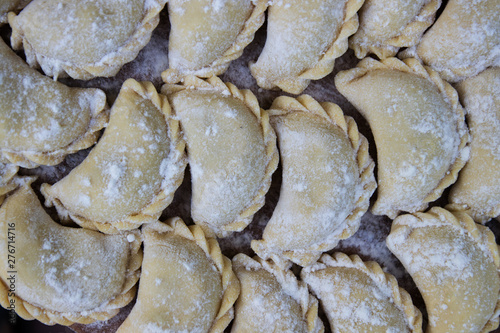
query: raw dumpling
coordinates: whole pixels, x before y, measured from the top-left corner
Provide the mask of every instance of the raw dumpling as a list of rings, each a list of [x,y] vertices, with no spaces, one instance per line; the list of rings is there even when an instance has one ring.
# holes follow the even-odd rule
[[[20,10],[26,6],[31,0],[0,0],[0,25],[7,23],[7,13],[11,11],[16,11]]]
[[[4,259],[0,264],[0,304],[6,309],[14,307],[17,314],[27,320],[36,319],[48,325],[60,324],[70,325],[76,322],[86,324],[100,320],[106,320],[114,316],[133,299],[136,293],[135,285],[139,278],[142,258],[140,235],[137,231],[112,235],[105,235],[94,231],[61,226],[52,220],[44,210],[30,185],[33,180],[28,178],[20,182],[19,188],[7,197],[0,208],[0,253]],[[11,290],[13,284],[16,292]]]
[[[427,333],[442,332],[466,333],[475,332],[490,332],[498,327],[500,308],[500,253],[493,234],[488,228],[475,223],[466,212],[450,211],[435,206],[429,212],[404,215],[400,216],[393,221],[392,228],[386,242],[389,249],[400,260],[415,282],[424,299],[429,318]]]
[[[17,179],[16,175],[18,171],[18,167],[12,164],[7,164],[0,162],[0,206],[4,199],[6,194],[18,187],[16,180]]]
[[[353,69],[341,72],[335,77],[335,83],[338,89],[358,110],[367,119],[373,133],[377,149],[378,183],[378,197],[372,208],[373,214],[386,215],[393,219],[401,211],[413,212],[425,209],[429,203],[440,197],[444,189],[455,182],[458,173],[468,159],[469,149],[467,145],[469,138],[462,108],[459,103],[456,91],[434,71],[424,67],[415,59],[410,58],[403,61],[393,58],[388,58],[379,62],[370,58],[365,58]]]
[[[469,213],[476,221],[485,222],[500,215],[500,66],[486,70],[475,77],[467,79],[456,85],[462,104],[467,111],[467,118],[471,134],[471,157],[459,175],[457,182],[452,188],[450,195],[450,202],[463,205],[462,209],[467,209]]]
[[[335,247],[340,240],[352,236],[359,228],[361,217],[368,209],[370,196],[375,192],[376,184],[373,172],[374,164],[368,153],[368,140],[358,132],[357,125],[351,117],[344,117],[341,108],[332,103],[319,103],[306,94],[295,99],[288,97],[280,97],[275,100],[270,110],[271,122],[277,133],[283,170],[280,197],[272,216],[263,232],[263,240],[252,242],[251,247],[263,259],[272,258],[278,265],[285,267],[288,259],[304,267],[317,261],[322,253]]]
[[[444,10],[435,23],[424,35],[416,48],[416,54],[427,64],[439,72],[444,79],[452,82],[456,82],[466,77],[474,76],[490,66],[500,66],[500,1],[496,0],[449,0]],[[410,50],[410,54],[415,53]]]
[[[383,333],[396,332],[400,333],[407,332],[422,333],[422,316],[419,310],[413,305],[410,295],[403,289],[399,288],[395,277],[383,271],[381,267],[374,261],[364,262],[356,255],[348,256],[342,253],[335,253],[333,257],[326,254],[323,255],[318,263],[302,270],[301,275],[302,280],[306,282],[311,290],[318,298],[329,321],[332,332],[378,332]]]
[[[253,259],[243,254],[238,254],[233,259],[233,268],[241,284],[241,292],[235,306],[235,316],[232,326],[231,333],[260,333],[264,332],[283,333],[293,332],[298,333],[324,332],[323,322],[318,318],[318,301],[310,295],[307,287],[303,282],[299,282],[292,272],[281,270],[269,261],[264,261],[257,257]]]
[[[109,233],[136,228],[144,223],[157,221],[163,211],[172,201],[174,193],[182,181],[185,167],[187,162],[184,151],[185,147],[178,121],[173,119],[168,101],[165,96],[158,94],[152,83],[148,82],[140,83],[130,78],[124,84],[111,110],[110,122],[101,139],[82,163],[72,170],[69,175],[53,185],[43,184],[41,190],[47,200],[45,205],[54,205],[63,218],[69,216],[83,227],[94,229]]]
[[[347,39],[358,29],[358,18],[356,13],[362,5],[364,0],[283,0],[275,2],[269,7],[266,44],[256,63],[250,65],[250,69],[259,86],[266,89],[272,89],[279,88],[286,92],[297,94],[301,93],[308,85],[311,80],[318,80],[332,72],[335,59],[345,53],[348,47]]]
[[[18,16],[9,13],[9,22],[12,28],[11,42],[14,49],[24,48],[28,64],[33,67],[40,65],[45,74],[55,77],[68,75],[75,79],[81,79],[86,80],[100,76],[110,77],[115,75],[124,64],[133,60],[139,52],[149,41],[153,30],[159,24],[159,14],[167,0],[33,0]]]
[[[168,5],[171,27],[169,39],[169,69],[162,74],[164,82],[175,83],[185,75],[195,75],[201,77],[208,77],[221,74],[226,71],[231,61],[240,57],[244,49],[253,39],[255,33],[265,21],[264,13],[267,7],[267,0],[193,0],[189,1],[181,0],[170,0]]]
[[[194,221],[205,229],[211,229],[221,238],[234,231],[241,231],[250,223],[255,212],[263,206],[266,193],[270,187],[271,177],[277,166],[279,158],[276,146],[276,137],[269,123],[269,115],[259,107],[256,97],[248,90],[240,90],[230,83],[225,84],[216,76],[205,81],[188,75],[184,80],[183,85],[166,85],[161,89],[168,97],[173,109],[180,121],[187,145],[187,151],[192,180],[191,214]]]
[[[401,47],[408,47],[416,45],[424,32],[434,21],[436,13],[441,4],[441,0],[366,0],[361,8],[359,12],[359,28],[355,34],[349,39],[349,45],[355,52],[356,56],[360,59],[364,58],[368,53],[374,53],[381,59],[387,58],[395,55]]]
[[[107,122],[106,99],[104,92],[98,89],[71,88],[47,78],[31,68],[0,39],[0,161],[12,163],[27,168],[32,168],[42,165],[53,165],[61,163],[66,155],[91,146],[97,141],[99,130],[103,128]]]
[[[165,223],[157,222],[143,227],[144,247],[144,257],[137,301],[130,314],[117,331],[118,333],[129,332],[223,332],[233,318],[233,305],[240,293],[240,284],[232,269],[231,261],[222,254],[216,239],[206,235],[199,226],[186,226],[180,218],[172,218]]]

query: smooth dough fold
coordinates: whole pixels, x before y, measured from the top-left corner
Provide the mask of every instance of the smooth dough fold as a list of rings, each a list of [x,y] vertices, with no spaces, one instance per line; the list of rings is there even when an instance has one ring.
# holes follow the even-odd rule
[[[46,199],[46,206],[54,205],[63,219],[70,217],[83,227],[109,233],[137,228],[144,223],[155,222],[170,203],[176,190],[181,184],[187,162],[185,155],[185,145],[178,122],[173,116],[166,96],[157,93],[156,89],[151,82],[138,82],[130,78],[124,83],[111,111],[110,122],[101,139],[81,164],[76,167],[65,177],[53,185],[43,184],[40,190]]]

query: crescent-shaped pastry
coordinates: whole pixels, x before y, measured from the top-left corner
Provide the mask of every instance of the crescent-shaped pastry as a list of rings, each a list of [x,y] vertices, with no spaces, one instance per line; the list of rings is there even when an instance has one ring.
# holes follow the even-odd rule
[[[144,223],[157,221],[163,211],[170,203],[176,190],[181,183],[187,161],[184,154],[185,145],[180,133],[179,122],[173,118],[167,98],[158,93],[151,82],[140,83],[130,78],[124,83],[111,111],[110,122],[101,139],[82,163],[75,168],[65,177],[53,185],[43,184],[40,190],[46,199],[46,205],[55,205],[61,218],[70,217],[84,228],[95,229],[108,233],[136,228]]]
[[[187,146],[187,151],[192,180],[191,214],[194,221],[205,229],[211,229],[221,238],[234,231],[242,231],[251,221],[253,216],[264,204],[265,195],[270,187],[272,173],[276,170],[279,158],[276,146],[276,137],[270,125],[268,113],[261,109],[255,96],[248,90],[240,90],[232,84],[223,82],[215,76],[205,81],[192,76],[184,78],[183,85],[163,85],[162,90],[167,96],[181,124]]]
[[[12,11],[18,11],[24,8],[31,0],[0,0],[0,26],[3,24],[7,23],[7,13],[11,12]]]
[[[16,175],[18,171],[18,167],[12,164],[7,164],[0,162],[0,206],[4,199],[6,194],[15,189],[19,186],[16,181]]]
[[[158,222],[143,226],[144,248],[144,257],[137,301],[132,311],[120,327],[117,332],[195,332],[222,333],[234,316],[233,306],[240,292],[240,284],[232,269],[231,261],[222,254],[216,239],[205,234],[199,226],[186,226],[180,218],[172,218],[165,223]]]
[[[36,319],[48,325],[81,323],[86,324],[96,321],[106,320],[114,316],[133,299],[136,293],[135,285],[139,278],[142,256],[140,236],[139,232],[131,232],[114,235],[105,235],[95,231],[65,227],[55,223],[44,210],[30,185],[33,180],[28,178],[20,182],[20,187],[7,197],[0,208],[0,253],[4,259],[0,264],[0,304],[7,309],[14,309],[17,314],[27,320]]]
[[[444,79],[451,82],[456,82],[464,78],[476,75],[490,66],[500,66],[500,2],[496,0],[479,0],[472,2],[468,0],[449,0],[444,10],[431,28],[425,33],[416,49],[416,54],[427,64],[439,72]],[[415,54],[414,49],[407,54]]]
[[[162,74],[163,80],[170,83],[176,83],[186,75],[195,75],[199,77],[208,77],[221,74],[227,70],[231,61],[240,57],[244,49],[253,39],[255,33],[265,21],[264,13],[267,7],[268,0],[232,0],[228,1],[194,0],[189,1],[181,0],[170,0],[168,4],[169,16],[171,27],[169,38],[169,69]]]
[[[349,256],[337,252],[332,256],[324,254],[318,263],[302,270],[301,277],[308,285],[311,291],[317,296],[330,324],[331,332],[378,332],[382,333],[395,332],[409,332],[418,333],[422,332],[422,316],[419,310],[413,305],[410,295],[403,289],[399,287],[396,278],[388,273],[384,272],[378,263],[372,261],[364,262],[356,255]]]
[[[486,70],[475,77],[467,79],[456,85],[462,104],[467,111],[467,118],[472,140],[470,145],[471,149],[471,157],[460,173],[456,184],[452,187],[449,198],[450,202],[463,206],[461,209],[467,209],[469,214],[477,221],[484,223],[491,219],[500,215],[500,67],[495,67]]]
[[[280,266],[286,266],[288,259],[304,267],[317,261],[322,253],[335,247],[340,240],[350,237],[358,230],[362,215],[368,210],[370,197],[375,190],[374,164],[368,153],[368,141],[358,130],[356,123],[351,117],[345,117],[340,107],[332,103],[319,103],[306,94],[296,99],[282,96],[275,100],[270,110],[271,122],[277,133],[283,171],[280,197],[272,216],[263,232],[263,240],[258,241],[254,240],[251,245],[255,252],[264,259],[271,258]]]
[[[493,233],[486,227],[475,223],[469,215],[462,211],[450,211],[434,206],[429,212],[402,215],[395,219],[386,242],[389,249],[400,260],[415,282],[424,299],[429,319],[426,333],[445,332],[469,333],[474,332],[490,332],[498,327],[500,310],[500,254]]]
[[[290,332],[301,333],[324,332],[323,322],[318,317],[318,300],[310,295],[305,283],[298,281],[294,274],[288,270],[282,270],[269,261],[265,261],[257,257],[253,259],[243,254],[237,254],[232,261],[234,270],[241,284],[241,293],[235,305],[235,316],[232,326],[231,333]]]
[[[363,58],[369,53],[374,53],[381,59],[394,56],[401,47],[410,47],[417,44],[425,30],[434,22],[437,11],[441,4],[441,0],[417,0],[413,1],[399,0],[365,0],[365,1],[359,12],[359,28],[355,34],[349,39],[349,45],[354,51],[359,60]]]
[[[12,28],[11,42],[14,49],[24,48],[28,64],[33,67],[41,66],[44,73],[55,78],[68,75],[75,79],[88,80],[95,77],[108,77],[116,75],[120,68],[125,64],[135,59],[140,50],[149,42],[153,29],[159,24],[159,15],[167,0],[33,0],[19,15],[9,14],[9,23]]]
[[[0,116],[0,161],[12,163],[27,168],[32,168],[42,165],[53,165],[61,163],[66,155],[89,147],[95,143],[99,135],[99,130],[104,127],[108,119],[108,112],[104,112],[106,108],[106,97],[103,91],[95,89],[71,88],[47,78],[31,68],[20,58],[0,39]]]
[[[323,1],[307,0],[285,0],[281,1],[274,1],[269,8],[267,28],[267,39],[263,50],[257,61],[250,65],[250,70],[258,85],[265,89],[272,89],[279,88],[286,92],[297,94],[301,93],[309,84],[310,80],[318,80],[331,73],[334,67],[335,59],[345,53],[348,47],[348,37],[357,31],[358,25],[357,12],[365,0],[327,0]]]
[[[421,65],[418,60],[411,58],[401,61],[395,58],[388,58],[379,62],[370,58],[365,58],[353,69],[341,72],[335,77],[335,83],[338,89],[358,110],[367,119],[373,133],[377,150],[378,182],[378,197],[372,208],[373,214],[386,215],[393,219],[401,211],[413,212],[425,209],[429,203],[440,197],[444,189],[456,181],[457,175],[469,157],[468,141],[469,137],[462,108],[459,103],[457,92],[434,71]]]

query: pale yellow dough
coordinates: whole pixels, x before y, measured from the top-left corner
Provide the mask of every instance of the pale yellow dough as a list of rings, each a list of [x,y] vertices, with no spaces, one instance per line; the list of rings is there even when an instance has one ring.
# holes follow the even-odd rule
[[[357,31],[358,25],[358,18],[356,13],[365,0],[282,0],[276,1],[269,7],[267,27],[267,37],[265,46],[257,62],[250,65],[250,69],[259,86],[266,89],[272,89],[279,88],[286,92],[297,94],[301,93],[309,84],[310,80],[318,80],[332,72],[335,60],[347,51],[348,45],[347,38]]]
[[[172,218],[165,223],[157,222],[143,227],[144,247],[144,257],[137,301],[130,314],[117,331],[118,333],[133,332],[223,332],[233,318],[233,305],[240,293],[240,284],[232,269],[231,261],[222,254],[216,239],[205,234],[199,226],[186,226],[180,218]]]
[[[254,240],[251,245],[255,252],[264,259],[271,258],[280,266],[286,266],[288,260],[303,266],[311,265],[325,252],[336,246],[339,241],[353,235],[359,227],[361,217],[369,208],[369,198],[376,188],[376,184],[373,172],[374,164],[368,153],[368,140],[358,132],[357,125],[351,117],[345,117],[340,107],[332,103],[319,103],[308,95],[302,95],[296,99],[289,97],[278,97],[270,108],[271,122],[277,133],[283,173],[279,200],[271,218],[265,228],[261,241]]]
[[[469,157],[468,134],[463,110],[459,103],[456,91],[434,71],[424,67],[415,59],[411,58],[401,61],[395,58],[388,58],[379,62],[370,58],[365,58],[353,69],[341,72],[335,78],[336,87],[358,110],[367,119],[373,133],[377,150],[378,182],[378,197],[372,208],[373,214],[386,215],[394,219],[400,211],[414,212],[425,209],[429,203],[440,197],[444,189],[456,181],[457,175]]]
[[[0,206],[4,199],[6,194],[18,187],[16,174],[17,174],[19,168],[12,164],[7,164],[0,162]]]
[[[395,332],[401,333],[405,332],[422,333],[422,316],[419,310],[413,305],[410,295],[403,289],[398,287],[396,278],[383,270],[375,261],[364,262],[356,255],[349,256],[337,252],[332,256],[324,254],[318,263],[302,270],[301,277],[309,286],[310,290],[317,296],[329,321],[332,332],[378,332],[382,333]]]
[[[416,45],[424,32],[434,21],[436,13],[441,3],[441,0],[366,0],[361,8],[359,12],[359,28],[355,34],[349,39],[349,45],[355,52],[356,56],[360,59],[364,58],[368,53],[374,53],[381,59],[394,56],[401,47],[410,47]]]
[[[136,232],[124,233],[117,235],[105,235],[94,231],[65,227],[55,223],[44,210],[30,184],[34,179],[24,179],[18,181],[19,187],[5,199],[0,209],[0,253],[5,259],[0,262],[0,303],[5,309],[13,301],[17,314],[26,320],[36,319],[48,325],[58,324],[70,325],[76,322],[86,324],[99,320],[106,320],[114,316],[135,297],[136,289],[135,284],[139,278],[142,253],[140,246],[140,234]],[[8,291],[12,282],[15,286],[15,296]]]
[[[94,229],[109,233],[136,228],[144,223],[156,221],[164,210],[170,203],[176,190],[181,183],[187,161],[185,157],[185,144],[181,136],[178,121],[173,119],[168,101],[165,96],[158,94],[152,83],[148,82],[140,83],[130,78],[124,84],[111,110],[110,122],[101,139],[82,163],[75,168],[65,177],[53,185],[43,184],[41,190],[47,200],[46,205],[55,205],[62,218],[69,216],[83,227]]]
[[[500,66],[488,69],[474,77],[465,80],[456,85],[461,101],[467,112],[467,118],[471,134],[471,157],[459,175],[457,182],[452,188],[450,195],[450,202],[455,203],[468,211],[476,221],[484,223],[491,219],[500,215]]]
[[[18,16],[9,13],[9,22],[12,28],[11,40],[14,49],[24,49],[28,63],[32,66],[40,66],[46,74],[55,78],[68,75],[73,78],[86,80],[100,76],[110,77],[115,76],[121,67],[135,58],[139,52],[149,41],[153,30],[159,24],[159,14],[168,0],[33,0]]]
[[[434,207],[426,213],[402,215],[394,220],[391,231],[386,242],[389,249],[400,260],[415,282],[424,299],[429,318],[427,333],[448,332],[464,333],[477,332],[486,333],[498,328],[500,309],[500,254],[493,233],[487,228],[478,224],[465,212],[451,211],[438,207]]]
[[[243,50],[253,39],[255,33],[265,21],[264,13],[267,7],[268,0],[225,0],[221,1],[203,0],[170,0],[168,4],[169,16],[171,27],[169,38],[169,69],[163,73],[165,82],[175,83],[185,75],[195,75],[199,77],[208,77],[221,74],[226,71],[231,61],[241,56]]]
[[[5,23],[7,23],[7,13],[13,11],[18,11],[24,8],[31,0],[0,0],[0,26]]]
[[[204,81],[189,75],[184,80],[183,85],[166,85],[161,89],[168,97],[173,109],[178,117],[185,137],[192,180],[191,214],[194,221],[206,230],[211,229],[221,238],[234,231],[240,231],[250,223],[255,212],[263,206],[265,195],[269,188],[272,174],[278,165],[278,155],[276,145],[276,137],[269,123],[269,115],[259,107],[256,97],[248,90],[239,90],[230,83],[225,84],[216,76]]]
[[[66,155],[87,148],[95,143],[99,135],[98,131],[104,127],[108,119],[108,113],[106,109],[106,97],[103,91],[95,89],[71,88],[45,77],[30,67],[20,58],[0,39],[0,161],[12,163],[27,168],[32,168],[42,165],[53,165],[61,163]]]
[[[473,76],[490,66],[500,66],[500,2],[496,0],[479,0],[475,1],[465,0],[449,0],[444,10],[435,23],[424,35],[416,48],[416,53],[424,62],[439,72],[443,78],[451,82],[456,82],[464,78]]]
[[[232,324],[231,333],[259,333],[263,332],[286,333],[290,332],[301,333],[321,333],[325,330],[323,324],[318,315],[318,300],[310,295],[307,287],[304,282],[299,282],[290,270],[282,270],[269,261],[264,261],[257,257],[253,259],[241,253],[232,258],[233,268],[241,284],[241,293],[235,305],[235,318]]]

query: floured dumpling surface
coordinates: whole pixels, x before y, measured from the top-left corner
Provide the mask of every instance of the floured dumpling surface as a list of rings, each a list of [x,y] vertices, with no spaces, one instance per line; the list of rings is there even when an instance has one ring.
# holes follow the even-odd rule
[[[264,203],[264,197],[270,185],[271,176],[278,164],[278,158],[275,135],[269,124],[268,114],[261,110],[255,97],[250,91],[241,91],[231,84],[225,84],[214,76],[207,81],[188,76],[182,86],[164,86],[163,91],[167,94],[172,106],[181,123],[187,146],[187,151],[192,179],[191,213],[194,222],[214,231],[220,236],[226,235],[230,232],[242,230],[250,223],[254,214]]]
[[[11,11],[15,11],[20,10],[26,6],[31,0],[0,0],[0,25],[4,24],[2,23],[7,23],[7,13]]]
[[[349,39],[349,45],[355,52],[356,56],[360,59],[364,58],[368,53],[374,53],[381,59],[393,56],[397,53],[400,47],[409,47],[417,44],[425,30],[433,23],[437,11],[441,3],[441,0],[366,0],[359,12],[359,28],[355,34]]]
[[[394,220],[390,234],[387,239],[387,246],[398,258],[412,277],[424,299],[429,318],[429,323],[426,332],[489,332],[498,327],[500,306],[499,298],[500,288],[499,266],[500,262],[499,251],[492,232],[487,228],[475,223],[469,215],[464,212],[450,211],[435,206],[428,213],[416,213],[412,215],[402,215]]]
[[[97,76],[114,76],[118,72],[122,65],[133,60],[144,46],[148,43],[154,28],[158,25],[160,12],[164,7],[166,0],[57,0],[34,0],[17,16],[9,15],[9,22],[12,27],[12,44],[14,49],[24,48],[28,63],[32,66],[40,65],[42,69],[47,75],[57,77],[67,74],[73,78],[87,80]]]
[[[359,63],[357,68],[341,72],[335,78],[336,87],[358,110],[368,121],[375,139],[377,150],[378,182],[378,198],[371,210],[376,214],[393,218],[401,211],[415,212],[424,209],[429,201],[433,201],[440,197],[444,189],[456,180],[458,171],[462,168],[468,158],[468,135],[463,112],[456,93],[450,85],[440,79],[436,72],[425,68],[416,60],[411,58],[401,61],[394,58],[388,58],[379,62],[368,57]]]
[[[187,226],[178,217],[164,223],[158,222],[143,227],[144,247],[144,257],[137,301],[132,311],[117,332],[223,332],[233,317],[233,305],[239,294],[239,283],[231,268],[231,261],[222,255],[216,240],[205,236],[199,226]]]
[[[4,199],[6,194],[18,187],[16,180],[16,175],[18,171],[18,167],[12,164],[7,164],[0,162],[0,205]]]
[[[467,112],[467,117],[472,139],[470,144],[471,150],[471,157],[459,175],[458,181],[452,188],[450,195],[450,202],[465,205],[465,207],[476,221],[485,222],[500,215],[500,66],[486,70],[477,76],[465,80],[456,85],[462,103]]]
[[[271,258],[278,263],[289,260],[304,266],[314,263],[320,257],[322,252],[332,249],[339,241],[352,235],[358,229],[361,217],[368,208],[370,197],[376,186],[373,173],[374,164],[368,154],[368,142],[358,131],[353,118],[343,116],[341,108],[332,103],[320,104],[306,94],[296,99],[285,97],[277,98],[270,109],[271,121],[277,133],[283,170],[282,183],[279,200],[271,218],[264,230],[262,241],[252,241],[252,248],[263,258]]]
[[[231,333],[290,332],[302,333],[311,332],[324,332],[323,324],[317,315],[318,309],[318,301],[309,294],[307,287],[303,282],[299,282],[291,271],[281,270],[270,262],[263,261],[259,258],[252,259],[244,254],[238,254],[233,259],[233,268],[241,284],[241,293],[235,305],[235,318],[232,325]]]
[[[36,319],[51,325],[57,323],[69,325],[75,322],[84,323],[109,319],[118,313],[119,309],[129,303],[135,295],[136,290],[134,286],[138,279],[142,256],[138,233],[133,233],[114,235],[105,235],[94,231],[64,227],[54,222],[44,210],[30,184],[33,180],[25,179],[15,191],[6,198],[0,209],[0,252],[5,258],[0,265],[0,291],[2,306],[7,307],[5,303],[14,301],[17,314],[26,319]],[[9,292],[13,267],[15,268],[15,297]],[[11,260],[7,261],[8,253],[13,253]]]
[[[53,185],[44,184],[41,190],[47,200],[47,204],[54,204],[63,217],[69,215],[78,223],[88,228],[100,230],[104,232],[115,232],[121,229],[131,229],[139,227],[143,223],[156,221],[163,211],[172,200],[175,191],[182,181],[186,161],[184,151],[184,142],[181,137],[178,121],[173,119],[167,98],[157,93],[155,87],[149,82],[140,83],[129,78],[124,84],[111,110],[110,122],[105,131],[102,138],[82,163],[72,170],[69,175]]]
[[[251,72],[260,87],[267,89],[279,88],[290,93],[299,94],[307,87],[311,79],[316,80],[328,75],[333,69],[335,59],[341,56],[348,48],[347,38],[357,30],[358,24],[357,12],[364,0],[320,0],[284,0],[273,2],[269,9],[268,15],[266,44],[257,62],[250,66]]]
[[[54,165],[62,162],[65,156],[76,151],[87,148],[95,143],[99,135],[98,131],[104,127],[108,118],[108,114],[105,110],[106,106],[106,97],[103,91],[95,89],[71,88],[45,77],[30,67],[7,46],[4,41],[0,40],[0,111],[0,159],[27,168],[33,168],[39,165]]]
[[[449,0],[444,10],[435,23],[426,33],[416,48],[416,52],[423,61],[441,74],[443,78],[451,82],[456,82],[466,77],[474,76],[490,66],[500,66],[500,2],[496,0],[479,0],[475,1],[463,0]]]
[[[381,267],[375,262],[363,262],[357,255],[349,256],[342,253],[335,253],[332,257],[325,254],[318,263],[301,271],[301,279],[306,282],[311,290],[319,299],[329,321],[332,332],[378,332],[382,333],[422,332],[422,317],[420,311],[414,306],[408,293],[399,287],[394,276],[383,272]]]
[[[244,48],[253,40],[254,34],[264,22],[264,13],[267,7],[267,0],[196,0],[192,1],[178,0],[170,0],[168,5],[171,27],[169,39],[169,69],[163,74],[167,82],[175,82],[183,76],[191,74],[204,77],[221,74],[227,69],[231,61],[241,56]]]

